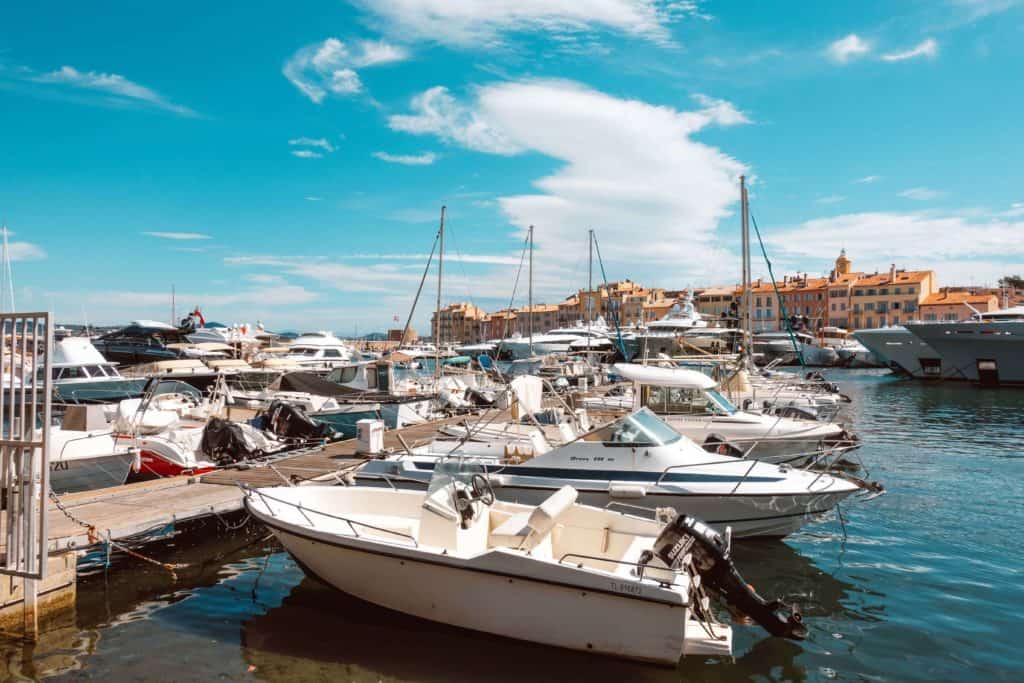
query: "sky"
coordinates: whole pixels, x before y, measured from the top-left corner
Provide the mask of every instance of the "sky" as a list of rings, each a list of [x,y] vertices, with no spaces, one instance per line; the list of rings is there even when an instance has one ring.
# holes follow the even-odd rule
[[[0,7],[0,218],[8,225],[16,309],[53,311],[59,321],[117,324],[140,318],[170,319],[173,286],[178,317],[194,306],[224,324],[261,321],[270,329],[329,329],[345,335],[386,329],[408,316],[446,205],[443,301],[470,301],[489,310],[526,302],[527,276],[520,268],[527,227],[534,225],[534,299],[553,303],[588,283],[588,229],[602,253],[593,281],[631,278],[648,285],[675,288],[733,283],[739,275],[739,175],[748,177],[752,213],[776,273],[826,274],[843,247],[859,271],[934,268],[940,285],[993,285],[1001,275],[1024,272],[1024,88],[1024,3],[1019,0],[913,0],[843,3],[658,0],[301,0],[292,3],[124,2],[59,3],[43,0]],[[437,272],[430,270],[412,323],[424,331],[437,298]],[[754,276],[767,276],[765,259],[754,253]]]

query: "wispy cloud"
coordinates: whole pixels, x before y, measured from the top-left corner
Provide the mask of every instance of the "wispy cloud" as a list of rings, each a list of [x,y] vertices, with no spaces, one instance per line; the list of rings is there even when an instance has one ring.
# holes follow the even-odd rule
[[[18,242],[8,242],[8,255],[11,261],[24,261],[45,259],[47,256],[46,252],[39,246],[35,244],[27,242],[20,241]]]
[[[846,196],[834,194],[821,197],[816,200],[816,203],[826,205],[840,203],[846,199]]]
[[[407,59],[409,55],[405,48],[380,41],[357,41],[350,46],[335,38],[329,38],[321,42],[306,46],[300,49],[287,60],[283,68],[284,76],[313,102],[319,104],[330,94],[341,96],[355,95],[363,91],[364,87],[356,69],[392,63]]]
[[[671,44],[670,24],[686,16],[706,17],[700,9],[698,0],[532,0],[513,2],[486,0],[355,0],[379,19],[380,27],[406,40],[425,40],[461,46],[493,46],[501,44],[505,35],[518,32],[535,31],[559,38],[581,34],[598,29],[610,29],[661,44]]]
[[[291,154],[299,158],[309,159],[318,158],[322,158],[323,154],[312,150],[302,149],[300,150],[292,150]]]
[[[377,159],[390,163],[394,163],[406,165],[429,165],[434,163],[438,156],[433,152],[425,152],[418,155],[396,155],[379,151],[372,154]]]
[[[868,41],[855,34],[851,34],[830,44],[826,50],[826,54],[828,58],[837,63],[844,64],[864,56],[868,54],[872,48],[872,44]]]
[[[320,148],[328,152],[335,152],[335,147],[325,138],[321,138],[299,137],[288,141],[288,144],[293,146],[312,147]]]
[[[143,235],[164,239],[177,240],[205,240],[212,239],[212,236],[206,234],[194,232],[173,232],[151,231],[142,232]]]
[[[939,51],[937,40],[930,37],[917,45],[905,51],[889,53],[882,55],[881,59],[888,62],[892,62],[903,61],[922,57],[933,58],[937,56]]]
[[[877,175],[869,175],[858,179],[854,182],[862,184],[869,184],[878,181],[881,177]]]
[[[119,103],[131,103],[147,105],[183,116],[194,117],[198,115],[195,111],[187,107],[173,103],[152,89],[134,82],[119,74],[90,71],[80,71],[73,67],[66,65],[55,71],[44,73],[25,71],[28,75],[25,80],[37,83],[58,86],[64,86],[104,94]]]
[[[315,202],[322,201],[322,197],[314,196],[307,196],[303,198],[307,201]]]
[[[943,193],[933,189],[925,187],[914,187],[900,192],[899,195],[905,198],[920,201],[925,201],[935,199],[941,197]]]

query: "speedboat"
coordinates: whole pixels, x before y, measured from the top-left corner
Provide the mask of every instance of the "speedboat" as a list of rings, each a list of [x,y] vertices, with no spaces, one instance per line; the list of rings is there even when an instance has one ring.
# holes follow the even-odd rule
[[[138,450],[133,440],[117,434],[104,419],[102,405],[74,405],[67,408],[61,425],[50,427],[48,445],[50,470],[49,479],[51,489],[57,494],[85,491],[121,485],[126,482],[133,466],[137,464]]]
[[[578,490],[583,503],[599,506],[620,502],[674,507],[677,511],[698,517],[722,532],[729,526],[735,536],[787,536],[854,494],[877,494],[884,488],[844,474],[821,473],[707,452],[645,407],[555,448],[510,447],[506,442],[437,441],[404,453],[367,461],[355,474],[357,481],[380,486],[411,486],[428,481],[439,460],[449,455],[473,456],[483,461],[502,500],[533,505],[567,483]]]
[[[674,666],[682,656],[728,656],[731,652],[732,628],[717,622],[700,588],[734,576],[722,593],[744,595],[755,612],[760,611],[767,627],[794,638],[806,636],[798,615],[766,614],[772,607],[743,584],[729,557],[729,541],[692,518],[675,518],[671,524],[577,504],[578,492],[568,485],[547,493],[536,506],[498,501],[481,467],[448,461],[437,468],[426,492],[365,487],[314,486],[247,489],[245,509],[271,530],[306,573],[339,590],[376,605],[440,623],[546,645]],[[714,566],[718,573],[698,569],[698,565]]]
[[[810,419],[799,419],[740,410],[718,391],[716,382],[703,373],[683,368],[666,368],[621,363],[612,366],[612,372],[632,383],[632,392],[618,398],[620,408],[631,410],[647,406],[683,435],[706,448],[754,459],[800,466],[824,462],[856,445],[856,440],[841,425]],[[607,399],[600,404],[607,406]]]

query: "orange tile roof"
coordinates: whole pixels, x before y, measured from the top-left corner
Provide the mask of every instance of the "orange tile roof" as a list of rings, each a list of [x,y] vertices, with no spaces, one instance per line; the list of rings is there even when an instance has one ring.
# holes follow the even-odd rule
[[[891,284],[909,284],[920,283],[929,277],[933,275],[933,271],[896,271],[895,281],[891,279],[889,272],[878,273],[864,276],[856,282],[854,286],[858,287],[869,286],[879,286]]]
[[[921,306],[932,305],[952,305],[968,303],[974,304],[975,303],[987,304],[998,298],[992,294],[972,294],[968,292],[945,292],[930,295],[920,304]]]

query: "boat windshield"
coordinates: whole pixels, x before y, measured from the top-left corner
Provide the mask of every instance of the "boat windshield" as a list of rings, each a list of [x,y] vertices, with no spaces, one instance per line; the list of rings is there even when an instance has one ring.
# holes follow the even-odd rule
[[[705,390],[694,388],[649,386],[644,388],[646,395],[643,403],[657,414],[666,415],[698,415],[731,414],[736,412],[737,408],[716,390],[712,389]]]
[[[613,446],[660,446],[672,444],[680,439],[681,435],[660,419],[649,408],[643,408],[635,412],[597,430],[591,432],[582,437],[583,441],[598,442]]]
[[[474,475],[478,474],[486,477],[486,469],[478,462],[459,457],[439,460],[434,469],[423,505],[426,509],[454,521],[458,520],[460,515],[455,506],[455,498],[454,494],[457,488],[472,489],[472,479]]]

